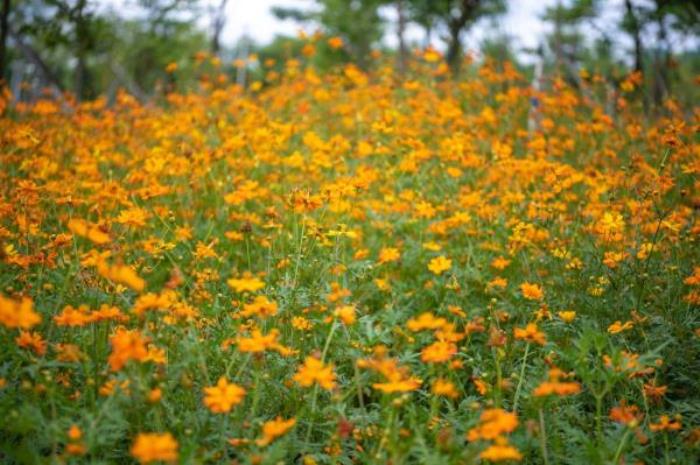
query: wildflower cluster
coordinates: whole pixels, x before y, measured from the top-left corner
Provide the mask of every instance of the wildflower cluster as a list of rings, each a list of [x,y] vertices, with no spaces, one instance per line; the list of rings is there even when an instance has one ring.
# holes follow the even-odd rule
[[[42,99],[32,104],[4,102],[0,128],[0,445],[2,463],[285,463],[481,463],[511,461],[530,463],[693,463],[700,450],[700,343],[700,221],[700,146],[697,142],[698,116],[668,100],[663,117],[643,120],[638,102],[622,90],[610,106],[607,89],[591,75],[576,90],[560,79],[537,91],[511,65],[473,64],[462,81],[450,78],[429,52],[404,78],[379,61],[371,74],[349,65],[322,76],[302,59],[291,59],[247,90],[221,79],[203,79],[196,92],[168,94],[161,102],[143,106],[127,94],[77,105]]]

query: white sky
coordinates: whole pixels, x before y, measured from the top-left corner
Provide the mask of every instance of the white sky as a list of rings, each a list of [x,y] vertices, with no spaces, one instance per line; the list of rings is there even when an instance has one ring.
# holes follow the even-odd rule
[[[270,11],[272,6],[295,7],[305,9],[314,8],[315,0],[228,0],[226,11],[226,22],[222,35],[222,41],[225,46],[232,46],[244,35],[250,36],[257,44],[264,44],[272,40],[278,34],[295,35],[301,26],[293,20],[280,21]],[[507,0],[508,12],[499,18],[495,25],[481,21],[465,35],[467,50],[476,50],[483,38],[498,32],[504,32],[512,38],[512,45],[521,60],[527,60],[528,56],[522,53],[523,48],[536,48],[550,27],[542,21],[541,17],[548,6],[555,5],[558,0]],[[595,27],[585,24],[581,31],[589,37],[598,36],[601,29],[612,35],[620,48],[617,55],[624,56],[631,45],[627,37],[617,33],[617,24],[623,12],[623,0],[602,0],[602,13],[595,21]],[[135,0],[96,0],[100,5],[108,8],[113,7],[119,14],[126,15],[135,12]],[[211,23],[210,9],[218,6],[221,0],[200,0],[204,6],[198,20],[202,28],[210,28]],[[384,40],[387,45],[396,45],[394,23],[395,12],[393,8],[385,8],[382,13],[390,20]],[[417,27],[411,27],[407,32],[408,39],[422,44],[423,32]],[[676,48],[689,48],[689,43],[675,43]],[[441,42],[434,39],[434,44],[438,47],[442,46]],[[650,45],[654,38],[647,38],[646,44]],[[690,47],[698,42],[690,38]]]
[[[300,24],[292,20],[280,21],[270,11],[271,7],[276,6],[306,8],[313,8],[315,2],[311,0],[229,0],[226,11],[227,15],[227,22],[223,32],[222,43],[229,45],[234,44],[242,35],[247,34],[258,43],[267,43],[277,34],[294,35],[300,28]],[[508,0],[508,13],[500,17],[496,25],[480,22],[465,36],[467,49],[476,49],[483,38],[495,32],[505,32],[512,37],[515,50],[520,51],[524,48],[537,48],[548,26],[540,19],[547,7],[556,4],[558,0]],[[602,27],[615,25],[623,7],[623,0],[604,0],[602,15],[597,21]],[[396,45],[394,20],[386,28],[385,44]],[[409,40],[423,43],[423,31],[416,26],[409,29],[408,34]],[[395,11],[391,8],[385,8],[383,14],[391,20],[395,19]],[[216,6],[221,0],[204,0],[205,4]],[[202,25],[206,27],[210,24],[205,18]],[[441,47],[441,43],[435,39],[435,45]]]

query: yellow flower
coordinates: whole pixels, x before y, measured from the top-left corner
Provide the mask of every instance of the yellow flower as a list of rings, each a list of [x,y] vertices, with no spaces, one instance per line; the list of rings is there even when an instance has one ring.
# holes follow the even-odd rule
[[[518,424],[518,420],[516,414],[499,408],[486,409],[480,416],[480,424],[468,431],[467,439],[472,442],[480,439],[493,440],[505,433],[510,433],[515,430]]]
[[[498,257],[491,262],[491,267],[497,270],[504,270],[511,262],[511,260],[506,259],[503,257]]]
[[[10,328],[14,328],[29,329],[35,326],[41,322],[41,316],[33,310],[33,303],[32,299],[28,297],[24,297],[19,301],[4,297],[0,293],[0,324]]]
[[[277,303],[268,299],[264,296],[256,296],[253,302],[249,304],[245,304],[242,312],[241,310],[241,315],[247,318],[253,316],[257,316],[264,318],[276,315],[278,308]]]
[[[356,320],[356,310],[354,305],[346,305],[336,308],[334,313],[340,320],[347,325],[353,324]]]
[[[67,223],[68,228],[72,233],[86,238],[98,245],[102,245],[110,242],[110,238],[108,234],[100,229],[98,226],[81,219],[72,219]]]
[[[376,351],[376,358],[362,359],[358,360],[357,364],[358,368],[368,368],[380,373],[387,379],[387,382],[381,383],[374,383],[371,387],[385,393],[408,392],[418,389],[422,383],[421,380],[411,376],[408,368],[399,366],[396,359],[385,357],[384,349]]]
[[[445,271],[449,270],[452,265],[452,261],[444,256],[440,256],[432,259],[431,260],[428,265],[428,269],[436,275],[441,275]]]
[[[503,443],[498,443],[488,446],[480,455],[481,459],[495,462],[511,460],[516,461],[522,460],[522,454],[514,447],[510,445],[504,440]]]
[[[525,282],[520,287],[523,297],[528,300],[540,300],[544,297],[544,293],[542,289],[539,285]]]
[[[611,334],[616,334],[633,328],[634,325],[632,321],[628,321],[623,324],[621,321],[617,320],[612,324],[608,327],[607,331]]]
[[[136,438],[131,448],[131,455],[137,459],[142,464],[147,464],[158,461],[170,462],[174,462],[178,460],[178,443],[171,434],[167,433],[140,433]]]
[[[247,338],[240,336],[235,340],[239,351],[244,352],[257,353],[264,352],[268,350],[273,350],[278,352],[284,356],[292,355],[297,352],[279,343],[277,340],[279,336],[279,330],[273,329],[267,334],[263,334],[258,328],[251,331],[251,336]]]
[[[439,329],[448,324],[447,320],[440,317],[435,317],[431,312],[424,312],[416,318],[412,318],[407,321],[406,326],[410,331],[415,332],[426,330],[434,330]]]
[[[145,287],[145,281],[130,267],[122,264],[112,265],[107,264],[104,260],[97,263],[97,270],[100,275],[109,280],[115,283],[122,284],[137,292],[141,292]]]
[[[242,278],[232,278],[227,281],[228,285],[234,289],[235,291],[240,293],[247,292],[255,292],[265,287],[265,283],[261,280],[253,276],[249,273],[245,273]]]
[[[305,360],[304,364],[298,368],[297,372],[292,379],[304,387],[308,387],[317,382],[323,389],[332,390],[336,384],[335,382],[336,376],[333,370],[333,366],[324,364],[321,360],[313,356],[309,356]]]
[[[204,405],[214,413],[226,413],[230,411],[232,407],[241,403],[246,393],[245,389],[233,383],[229,383],[227,379],[221,376],[215,386],[204,388],[205,397],[204,398]]]
[[[296,423],[296,419],[292,418],[287,420],[282,419],[281,417],[278,417],[273,420],[265,422],[262,429],[262,437],[256,440],[256,444],[262,447],[267,445],[277,438],[287,433]]]
[[[378,263],[381,264],[398,261],[400,258],[400,251],[396,248],[383,248],[379,253]]]
[[[559,318],[566,323],[570,323],[573,322],[576,316],[576,312],[574,311],[562,311],[558,312],[558,314]]]
[[[544,333],[540,331],[535,323],[528,323],[525,328],[514,328],[514,337],[520,340],[524,340],[531,343],[535,343],[540,345],[544,345],[546,341]]]

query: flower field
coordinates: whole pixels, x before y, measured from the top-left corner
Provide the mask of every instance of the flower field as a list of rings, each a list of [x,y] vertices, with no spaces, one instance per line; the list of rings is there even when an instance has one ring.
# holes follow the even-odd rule
[[[540,92],[513,68],[473,64],[463,79],[453,82],[427,53],[410,78],[400,79],[388,65],[368,74],[351,65],[323,75],[295,60],[246,90],[216,78],[203,79],[197,91],[168,94],[161,102],[141,104],[126,94],[81,104],[43,100],[30,104],[0,100],[0,262],[0,463],[19,463],[450,464],[513,462],[536,464],[692,464],[700,455],[700,203],[698,114],[668,101],[662,116],[645,118],[634,74],[621,83],[615,97],[595,75],[583,75],[581,90],[557,80]]]

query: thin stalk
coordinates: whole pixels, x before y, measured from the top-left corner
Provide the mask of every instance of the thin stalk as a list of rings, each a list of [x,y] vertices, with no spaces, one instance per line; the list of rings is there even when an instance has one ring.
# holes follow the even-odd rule
[[[539,411],[540,440],[540,445],[544,465],[549,465],[548,455],[547,451],[546,434],[546,427],[544,418],[544,414],[542,408],[540,408]]]
[[[621,456],[630,434],[631,434],[632,430],[632,429],[628,427],[623,435],[616,451],[615,455],[613,459],[613,464],[618,464]]]
[[[515,393],[513,403],[513,409],[512,407],[513,412],[517,412],[518,402],[525,372],[526,362],[529,351],[530,344],[527,342],[523,357],[521,363],[521,367],[520,371],[518,384]]]

